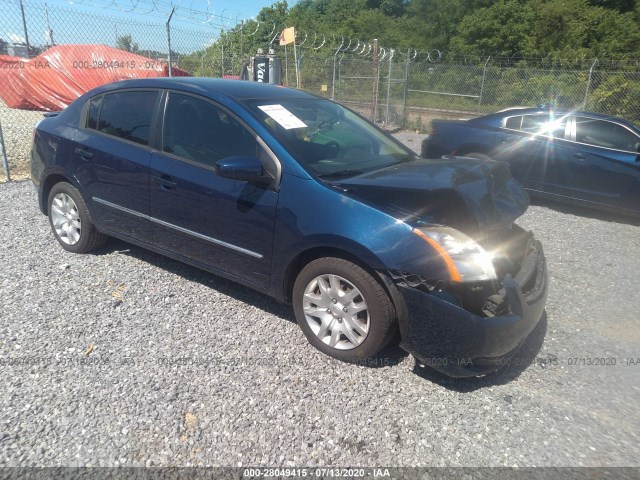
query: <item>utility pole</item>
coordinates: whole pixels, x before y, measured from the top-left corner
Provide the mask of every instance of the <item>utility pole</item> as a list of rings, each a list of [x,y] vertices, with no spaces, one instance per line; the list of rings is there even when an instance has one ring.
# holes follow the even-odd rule
[[[25,42],[27,49],[27,54],[30,59],[31,50],[28,37],[27,27],[25,15],[24,10],[23,0],[20,0],[20,6],[22,18],[24,32],[25,38]]]
[[[171,77],[173,76],[172,63],[171,39],[170,36],[170,22],[175,11],[175,5],[171,11],[168,17],[166,24],[167,39],[168,49],[168,76]]]
[[[47,26],[47,35],[49,40],[50,46],[55,46],[55,44],[53,36],[53,30],[51,29],[48,12],[48,6],[46,2],[45,4],[45,14]]]

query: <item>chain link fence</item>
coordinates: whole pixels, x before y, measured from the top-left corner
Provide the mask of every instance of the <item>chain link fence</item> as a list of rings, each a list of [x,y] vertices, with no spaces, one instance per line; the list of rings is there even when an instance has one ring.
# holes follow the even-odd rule
[[[428,132],[432,118],[467,118],[513,106],[533,106],[553,102],[558,108],[579,109],[615,115],[640,124],[640,65],[629,62],[624,64],[594,60],[564,64],[540,61],[535,64],[518,59],[477,58],[459,60],[434,51],[424,59],[410,50],[405,52],[377,47],[377,43],[337,44],[317,38],[296,48],[277,46],[277,27],[263,36],[273,39],[264,45],[264,51],[273,46],[282,62],[282,83],[340,102],[387,129],[409,128]],[[188,74],[197,76],[238,78],[243,66],[255,52],[247,49],[252,27],[238,37],[222,35],[232,26],[211,16],[208,22],[168,21],[168,16],[155,9],[163,0],[154,0],[148,13],[115,11],[105,14],[84,11],[79,7],[63,7],[17,0],[0,0],[0,145],[3,165],[14,178],[27,177],[32,129],[45,110],[59,110],[83,92],[81,80],[96,77],[97,84],[108,77],[127,78]],[[37,75],[48,69],[60,67],[56,62],[66,62],[67,72],[58,90]],[[74,46],[72,58],[60,58],[59,46]],[[41,96],[50,99],[43,109],[29,99]],[[113,49],[108,63],[98,53],[102,47]],[[96,75],[96,70],[104,70],[105,76]]]

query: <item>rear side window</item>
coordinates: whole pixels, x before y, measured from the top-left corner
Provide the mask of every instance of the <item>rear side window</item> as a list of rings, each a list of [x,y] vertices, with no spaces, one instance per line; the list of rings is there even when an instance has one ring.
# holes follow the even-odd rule
[[[564,138],[566,125],[567,122],[566,117],[557,117],[547,114],[537,114],[533,115],[528,115],[512,117],[508,118],[505,123],[505,127],[509,129],[516,130],[531,134],[543,136],[550,136],[558,138]]]
[[[550,115],[524,115],[522,122],[521,130],[528,133],[538,133],[545,129],[544,128],[545,124],[550,121]]]
[[[97,118],[97,131],[143,145],[148,145],[152,118],[158,93],[150,91],[128,91],[104,95],[100,100],[101,105],[94,106],[99,111]],[[94,107],[93,100],[89,108],[87,128],[94,128],[91,123],[95,120],[91,112]]]
[[[511,117],[507,119],[505,123],[505,127],[508,129],[516,130],[520,130],[522,121],[522,116],[514,116],[516,117]]]

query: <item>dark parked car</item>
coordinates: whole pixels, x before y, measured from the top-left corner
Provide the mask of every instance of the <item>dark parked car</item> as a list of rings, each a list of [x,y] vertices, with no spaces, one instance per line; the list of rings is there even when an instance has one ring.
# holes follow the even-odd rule
[[[502,163],[468,160],[424,160],[354,113],[333,102],[295,90],[247,82],[191,78],[131,80],[100,87],[80,97],[60,114],[43,119],[35,129],[32,151],[32,178],[38,190],[41,211],[48,215],[56,239],[68,252],[90,252],[113,236],[202,268],[293,304],[296,319],[310,343],[327,354],[347,361],[373,361],[400,327],[401,346],[422,361],[452,375],[478,375],[495,369],[522,344],[542,316],[547,292],[545,260],[539,241],[513,223],[528,208],[528,196]]]
[[[466,121],[434,120],[432,132],[423,142],[421,155],[426,158],[449,155],[508,161],[513,176],[533,195],[609,210],[640,217],[640,128],[624,120],[604,115],[584,112],[555,111],[546,109],[514,108]]]

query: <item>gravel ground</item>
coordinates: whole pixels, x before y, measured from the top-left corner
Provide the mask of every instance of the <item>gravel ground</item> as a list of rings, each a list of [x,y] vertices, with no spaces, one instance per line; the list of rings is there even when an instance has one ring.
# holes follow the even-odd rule
[[[333,362],[309,346],[293,319],[291,308],[249,289],[114,239],[96,255],[67,254],[55,243],[46,218],[37,211],[35,191],[29,182],[0,184],[0,312],[0,466],[164,466],[213,465],[238,466],[640,466],[640,365],[627,365],[627,359],[640,362],[637,280],[640,269],[640,223],[550,204],[532,206],[519,223],[534,230],[545,246],[552,281],[545,317],[519,355],[517,364],[480,379],[453,380],[420,366],[394,344],[384,352],[385,365],[375,368]],[[589,358],[616,358],[616,366],[586,366]],[[404,134],[399,137],[416,149],[419,137]],[[573,358],[586,359],[584,365],[574,365]]]

